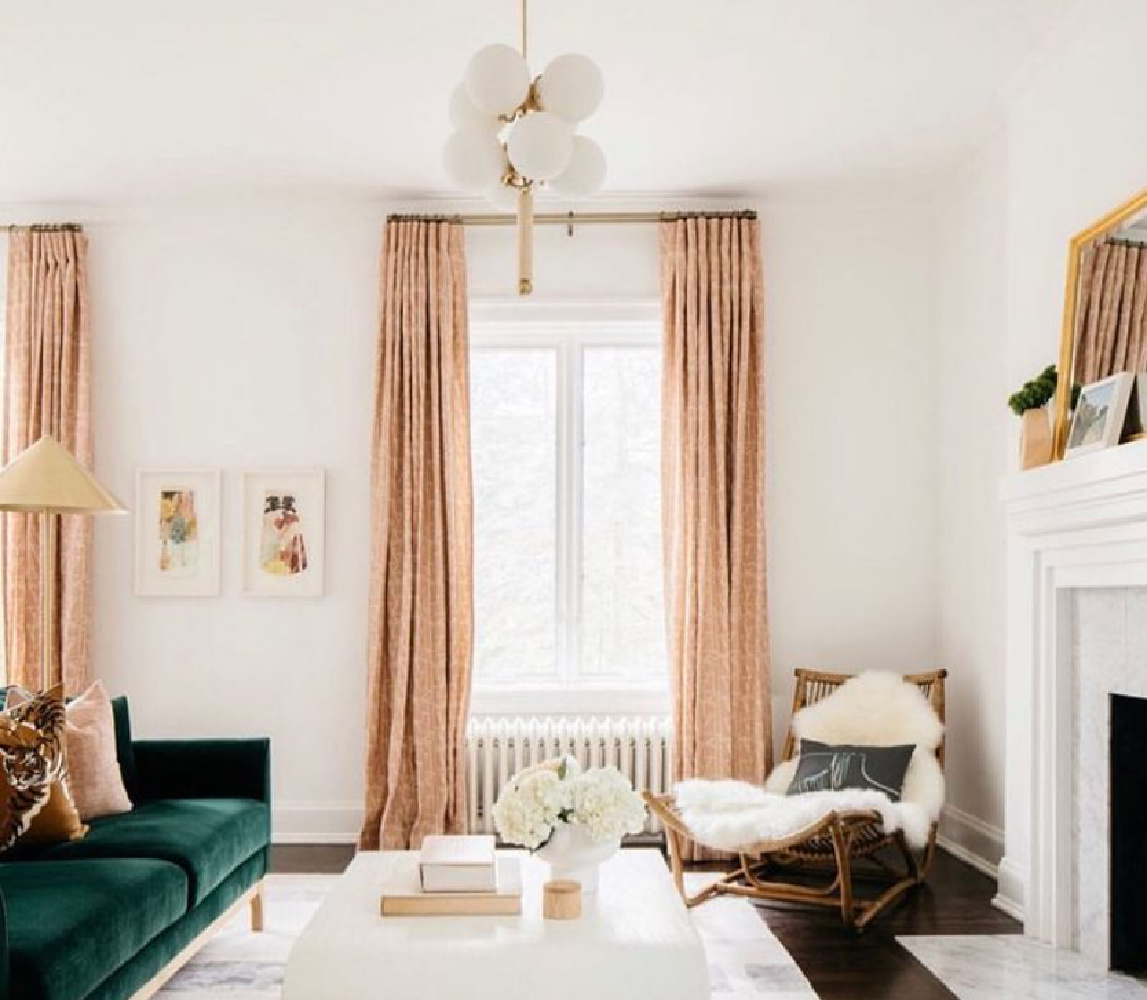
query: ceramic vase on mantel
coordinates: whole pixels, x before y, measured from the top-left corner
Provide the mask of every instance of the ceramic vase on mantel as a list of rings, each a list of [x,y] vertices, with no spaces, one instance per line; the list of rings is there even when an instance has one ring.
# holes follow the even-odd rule
[[[1026,470],[1045,465],[1051,462],[1053,455],[1053,440],[1047,406],[1027,410],[1022,414],[1021,453],[1021,469]]]
[[[600,865],[620,849],[620,838],[600,842],[592,840],[579,824],[560,823],[547,843],[536,851],[537,856],[549,864],[551,881],[575,881],[581,885],[583,894],[597,892]]]

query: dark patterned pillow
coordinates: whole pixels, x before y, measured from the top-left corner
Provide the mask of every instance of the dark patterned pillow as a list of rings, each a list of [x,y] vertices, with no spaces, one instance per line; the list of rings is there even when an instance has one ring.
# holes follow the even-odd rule
[[[874,790],[885,793],[894,802],[900,800],[905,776],[915,745],[886,746],[830,745],[811,740],[801,739],[796,772],[786,794],[793,795],[815,791],[850,789]]]
[[[28,828],[34,818],[48,802],[53,784],[62,778],[65,770],[64,735],[66,717],[61,688],[56,687],[0,714],[0,852],[11,847]]]

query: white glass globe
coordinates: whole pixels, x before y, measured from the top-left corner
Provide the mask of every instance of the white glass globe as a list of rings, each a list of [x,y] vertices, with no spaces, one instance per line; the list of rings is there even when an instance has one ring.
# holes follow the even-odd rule
[[[508,45],[495,44],[484,47],[473,56],[468,66],[464,80],[466,91],[471,101],[479,110],[492,115],[508,114],[523,102],[529,90],[530,78],[527,64],[519,52]]]
[[[552,60],[542,74],[538,84],[538,91],[543,108],[572,124],[576,124],[592,115],[600,105],[604,94],[604,84],[602,74],[594,62],[587,57],[577,54],[564,54]]]
[[[568,166],[572,149],[572,127],[557,116],[547,112],[533,112],[518,120],[511,129],[507,144],[507,151],[511,162],[521,175],[532,180],[544,181],[558,175]]]
[[[519,206],[519,189],[502,183],[498,184],[486,190],[486,198],[496,207],[504,212],[516,213]]]
[[[496,115],[485,112],[478,108],[470,98],[464,83],[460,83],[454,89],[451,95],[449,105],[449,118],[455,129],[477,128],[496,133],[502,124]]]
[[[557,194],[572,198],[584,197],[594,193],[601,187],[606,175],[606,163],[604,154],[597,142],[587,137],[574,135],[572,142],[572,150],[569,164],[564,171],[548,182],[548,188]]]
[[[473,190],[483,190],[491,187],[499,181],[504,171],[505,165],[504,151],[496,135],[483,129],[471,127],[454,132],[448,139],[443,150],[443,164],[452,181],[460,187]]]

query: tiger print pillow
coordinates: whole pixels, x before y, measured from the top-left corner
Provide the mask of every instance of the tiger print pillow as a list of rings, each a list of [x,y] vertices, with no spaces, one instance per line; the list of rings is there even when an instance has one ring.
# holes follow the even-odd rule
[[[65,770],[64,736],[66,716],[61,687],[58,686],[0,714],[0,851],[9,849],[28,828],[34,818],[48,802],[53,784],[61,780]]]

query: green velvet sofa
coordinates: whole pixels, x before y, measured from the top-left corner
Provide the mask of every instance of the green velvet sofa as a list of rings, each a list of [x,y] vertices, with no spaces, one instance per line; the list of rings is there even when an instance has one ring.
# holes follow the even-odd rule
[[[93,820],[90,831],[81,841],[38,847],[20,845],[0,856],[0,1000],[119,1000],[150,995],[158,981],[173,973],[222,918],[247,900],[252,906],[252,926],[261,928],[261,881],[267,870],[270,839],[270,748],[268,739],[132,741],[127,700],[114,700],[118,760],[134,808],[130,813]]]

